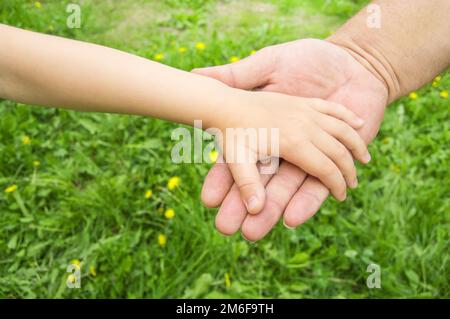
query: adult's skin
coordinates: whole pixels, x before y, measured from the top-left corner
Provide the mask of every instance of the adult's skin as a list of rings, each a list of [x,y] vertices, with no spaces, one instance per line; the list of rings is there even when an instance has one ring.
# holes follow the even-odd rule
[[[368,22],[369,14],[365,8],[329,38],[325,40],[305,39],[265,48],[254,55],[236,63],[222,66],[194,70],[194,72],[215,78],[233,87],[244,89],[258,89],[308,97],[316,97],[343,104],[367,121],[359,133],[368,144],[376,135],[383,118],[385,107],[395,99],[425,84],[450,65],[450,41],[447,33],[450,28],[450,0],[380,0],[372,2],[381,14],[381,28],[369,28]],[[231,235],[241,228],[243,236],[252,242],[264,237],[284,214],[284,224],[290,228],[297,227],[316,213],[329,193],[327,188],[316,179],[289,163],[283,162],[275,176],[262,176],[266,189],[267,197],[264,209],[258,215],[248,215],[226,164],[216,164],[205,179],[202,195],[203,202],[209,207],[221,206],[216,218],[216,227],[222,234]]]

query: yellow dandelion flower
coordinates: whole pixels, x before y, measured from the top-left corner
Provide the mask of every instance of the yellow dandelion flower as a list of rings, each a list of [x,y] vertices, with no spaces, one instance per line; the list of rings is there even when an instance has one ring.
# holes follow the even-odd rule
[[[37,168],[38,167],[41,165],[40,161],[36,160],[34,161],[33,162],[33,166]]]
[[[22,143],[25,145],[29,145],[31,142],[31,140],[29,136],[24,136],[22,139]]]
[[[74,259],[70,261],[70,264],[78,268],[78,269],[81,268],[81,264],[80,260],[76,259]]]
[[[164,215],[166,215],[164,216],[168,219],[173,219],[175,215],[175,213],[173,209],[171,208],[170,208],[166,210]]]
[[[89,268],[89,272],[92,277],[96,277],[97,273],[95,268],[92,264]]]
[[[224,278],[224,280],[226,288],[230,288],[231,286],[231,278],[229,274],[230,273],[225,273]]]
[[[145,192],[145,197],[146,199],[150,199],[151,198],[153,193],[152,194],[152,189],[151,191],[150,189]]]
[[[443,90],[445,91],[440,92],[440,96],[445,99],[447,99],[449,95],[449,94],[448,90]]]
[[[209,157],[212,163],[215,163],[217,160],[219,154],[217,150],[213,150],[209,153]]]
[[[73,284],[76,282],[76,277],[74,276],[76,275],[70,274],[67,279],[68,281],[69,282]]]
[[[167,237],[163,234],[159,234],[158,237],[158,244],[162,247],[164,247],[166,245],[167,241]]]
[[[441,76],[437,76],[434,80],[434,81],[439,82],[441,80]]]
[[[256,50],[252,50],[250,53],[250,55],[254,55],[257,51]]]
[[[187,48],[183,47],[179,47],[181,48],[178,48],[178,52],[181,54],[183,54],[187,52]]]
[[[160,53],[154,55],[154,60],[159,61],[163,60],[164,58],[164,54]]]
[[[42,6],[42,4],[38,1],[37,0],[34,4],[34,6],[38,9],[40,9]]]
[[[239,61],[240,59],[240,58],[236,56],[233,56],[229,59],[230,63],[234,63]]]
[[[170,178],[168,182],[167,186],[169,190],[172,190],[179,186],[179,185],[181,181],[179,177],[177,176],[173,176],[175,177]]]
[[[398,174],[398,172],[399,174],[401,170],[399,166],[395,164],[391,164],[390,169],[391,171]]]
[[[13,184],[15,185],[12,185],[8,187],[3,191],[6,193],[11,193],[15,192],[18,188],[17,185]]]
[[[439,86],[439,82],[437,81],[433,81],[432,84],[433,87],[438,87]]]
[[[416,92],[412,92],[409,94],[409,98],[412,100],[416,100],[418,98],[418,94]]]
[[[196,49],[201,51],[205,49],[206,47],[205,43],[201,42],[197,42],[199,43],[195,43],[197,44],[195,45]]]

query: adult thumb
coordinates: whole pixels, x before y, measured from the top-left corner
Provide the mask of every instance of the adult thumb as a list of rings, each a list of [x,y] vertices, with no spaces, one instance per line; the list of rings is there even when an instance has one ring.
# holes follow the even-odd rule
[[[266,58],[267,54],[262,50],[244,59],[234,63],[218,66],[192,69],[192,72],[201,75],[213,78],[235,88],[249,90],[265,86],[269,83],[270,74],[272,73],[273,65],[272,60]]]

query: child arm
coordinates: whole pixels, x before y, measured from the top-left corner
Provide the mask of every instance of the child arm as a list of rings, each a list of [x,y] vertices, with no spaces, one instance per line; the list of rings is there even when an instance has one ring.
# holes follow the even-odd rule
[[[25,103],[87,111],[122,113],[150,116],[191,125],[194,119],[202,119],[208,126],[210,118],[224,102],[224,98],[229,90],[227,86],[217,81],[176,69],[136,56],[120,51],[102,46],[23,30],[0,24],[0,93],[0,97]]]

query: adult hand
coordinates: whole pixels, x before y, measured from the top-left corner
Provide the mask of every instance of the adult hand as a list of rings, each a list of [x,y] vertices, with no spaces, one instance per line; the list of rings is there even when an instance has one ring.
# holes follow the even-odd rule
[[[258,89],[305,97],[321,98],[345,105],[366,121],[359,133],[368,144],[375,136],[379,129],[388,99],[387,86],[369,71],[346,50],[325,40],[304,39],[296,41],[264,48],[248,58],[232,64],[193,70],[193,72],[217,79],[233,87],[247,90]],[[262,179],[266,187],[266,203],[264,209],[257,215],[248,214],[226,164],[216,164],[210,171],[205,180],[202,193],[202,200],[207,207],[221,206],[216,218],[216,227],[222,234],[231,235],[241,228],[242,236],[251,241],[259,240],[267,234],[284,214],[284,224],[290,228],[297,227],[316,213],[329,193],[328,189],[315,178],[306,174],[298,167],[284,161],[274,176],[263,175]]]

